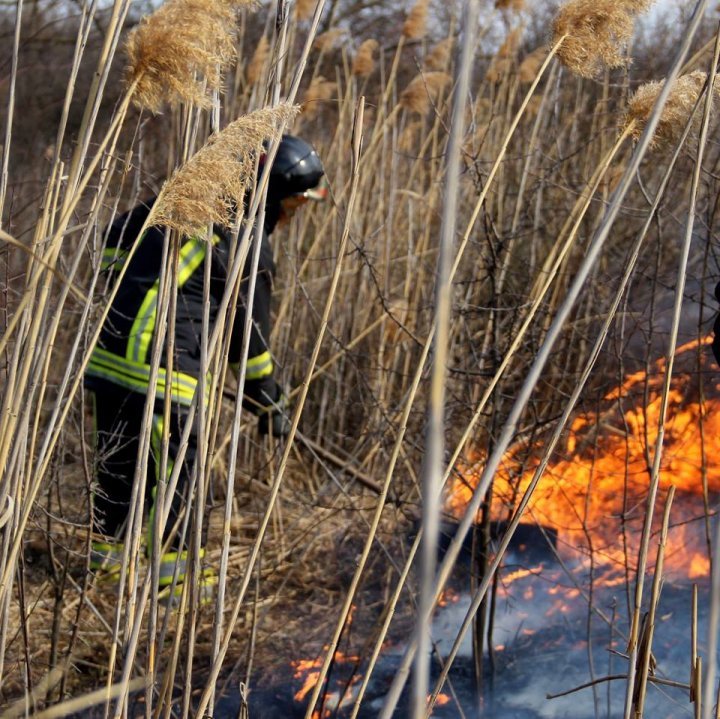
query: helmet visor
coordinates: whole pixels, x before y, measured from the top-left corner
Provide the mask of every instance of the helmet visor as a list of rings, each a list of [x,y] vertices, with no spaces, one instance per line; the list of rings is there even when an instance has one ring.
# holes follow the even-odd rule
[[[322,177],[316,186],[305,191],[301,195],[309,200],[321,202],[326,200],[329,194],[329,186],[326,178]]]

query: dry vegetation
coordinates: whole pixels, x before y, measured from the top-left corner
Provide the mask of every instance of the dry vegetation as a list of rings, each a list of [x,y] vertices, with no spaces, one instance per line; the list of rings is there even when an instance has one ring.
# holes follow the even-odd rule
[[[314,2],[297,2],[277,26],[273,6],[226,0],[168,0],[156,13],[124,4],[52,6],[38,0],[2,10],[4,151],[0,195],[0,391],[0,705],[10,706],[7,716],[31,714],[107,686],[114,717],[130,702],[132,710],[184,717],[209,707],[224,687],[282,676],[293,657],[312,656],[348,643],[364,665],[387,638],[408,636],[421,590],[440,591],[452,565],[446,561],[434,589],[415,567],[405,575],[414,524],[420,516],[432,356],[445,357],[445,477],[470,454],[485,467],[470,517],[489,502],[488,485],[509,442],[522,440],[532,452],[564,424],[576,403],[591,403],[630,373],[672,350],[672,323],[656,316],[656,303],[674,283],[691,207],[696,213],[691,269],[697,302],[705,303],[717,270],[715,238],[720,152],[705,130],[714,126],[715,87],[706,103],[715,27],[709,18],[696,29],[676,28],[692,47],[679,64],[644,35],[629,44],[648,2],[572,0],[555,16],[550,5],[529,13],[522,2],[483,2],[463,123],[452,124],[452,95],[463,38],[454,4],[420,0],[412,7],[363,8],[355,2],[332,0],[313,26]],[[325,161],[332,201],[308,207],[273,237],[277,269],[272,347],[299,424],[288,442],[259,441],[251,420],[222,398],[235,386],[222,358],[226,327],[206,328],[214,380],[210,406],[197,409],[206,430],[190,513],[194,538],[210,523],[207,562],[220,570],[224,592],[218,605],[200,606],[190,591],[174,614],[159,606],[143,556],[139,522],[127,537],[129,551],[120,586],[97,581],[89,571],[92,462],[91,432],[80,379],[112,292],[100,273],[104,228],[115,214],[162,190],[154,217],[181,231],[198,230],[211,220],[233,223],[227,213],[245,193],[262,139],[275,139],[283,127],[312,141]],[[435,283],[448,171],[460,176],[450,273],[452,302],[445,349],[430,351],[437,326]],[[628,673],[631,687],[651,650],[638,645],[636,614]],[[702,313],[679,328],[685,340],[709,334]],[[654,105],[670,72],[679,75],[662,117]],[[652,527],[657,479],[649,469],[647,523]],[[238,265],[248,250],[249,231],[240,223]],[[651,149],[642,143],[642,129],[659,120]],[[460,145],[459,168],[445,163],[452,140]],[[490,570],[478,591],[493,592]],[[636,613],[650,601],[641,588]]]

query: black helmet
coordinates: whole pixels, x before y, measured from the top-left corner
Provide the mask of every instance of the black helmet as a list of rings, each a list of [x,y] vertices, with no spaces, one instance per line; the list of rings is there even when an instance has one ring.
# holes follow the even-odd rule
[[[319,185],[324,173],[324,169],[319,156],[315,149],[308,143],[296,136],[285,134],[282,138],[271,170],[269,182],[268,197],[268,202],[278,202],[292,195],[305,195],[310,199],[323,199],[325,195],[323,191],[313,192]]]

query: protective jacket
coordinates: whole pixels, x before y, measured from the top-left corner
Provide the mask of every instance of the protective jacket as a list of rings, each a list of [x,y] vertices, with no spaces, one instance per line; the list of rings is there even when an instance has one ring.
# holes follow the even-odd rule
[[[134,254],[130,258],[129,253],[153,204],[152,200],[121,216],[108,228],[106,245],[102,259],[102,270],[108,274],[110,283],[116,280],[120,270],[129,262],[85,373],[85,386],[98,393],[105,381],[139,394],[147,394],[150,372],[150,355],[156,330],[163,249],[165,242],[165,228],[152,227],[144,233]],[[201,346],[205,265],[210,261],[209,313],[210,331],[218,318],[218,310],[226,285],[232,250],[230,234],[216,225],[212,238],[212,251],[204,237],[183,238],[179,251],[178,288],[172,377],[168,379],[166,357],[162,357],[155,398],[161,402],[170,387],[173,403],[189,407],[194,394],[201,366]],[[271,225],[255,236],[261,242],[260,259],[253,304],[253,321],[246,375],[245,394],[258,404],[268,406],[281,395],[273,376],[273,361],[267,345],[270,328],[270,301],[275,268],[268,234],[274,225],[274,218],[269,214]],[[245,269],[229,347],[229,362],[234,365],[240,361],[252,248]]]

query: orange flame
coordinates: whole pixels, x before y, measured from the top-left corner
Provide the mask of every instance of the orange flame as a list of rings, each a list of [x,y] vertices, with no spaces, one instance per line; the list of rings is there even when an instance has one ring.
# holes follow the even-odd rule
[[[451,587],[448,587],[441,593],[439,599],[438,597],[437,606],[444,607],[450,604],[459,602],[460,597],[459,593]]]
[[[632,373],[619,387],[606,394],[597,409],[577,414],[568,431],[564,449],[557,448],[530,502],[525,520],[557,529],[560,555],[578,557],[586,566],[592,565],[604,584],[623,584],[634,562],[645,509],[645,503],[662,409],[662,390],[666,363],[664,359],[656,361],[652,371]],[[659,479],[663,493],[672,485],[684,498],[675,502],[671,519],[676,523],[703,516],[703,475],[710,491],[720,490],[720,463],[714,462],[713,444],[720,435],[720,386],[704,386],[702,391],[711,397],[698,402],[700,377],[711,370],[704,365],[709,352],[700,354],[700,371],[674,374],[669,392]],[[530,483],[544,447],[517,445],[508,451],[494,480],[492,512],[495,519],[509,518]],[[704,546],[698,543],[696,523],[672,528],[666,550],[665,569],[679,571],[692,578],[708,575],[709,565]],[[456,517],[462,517],[482,469],[483,458],[456,474],[448,486],[445,508]],[[711,343],[711,337],[679,347],[676,356]]]

